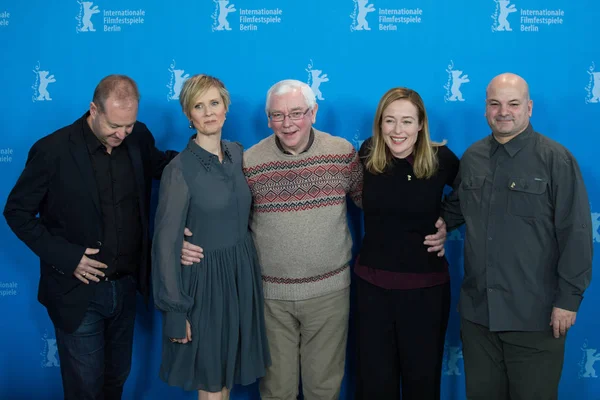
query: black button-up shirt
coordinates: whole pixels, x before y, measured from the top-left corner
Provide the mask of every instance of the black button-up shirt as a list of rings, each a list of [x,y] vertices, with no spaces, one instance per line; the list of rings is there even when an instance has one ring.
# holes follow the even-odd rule
[[[126,139],[120,146],[113,148],[110,154],[94,134],[88,124],[84,123],[84,134],[93,169],[99,196],[102,216],[102,227],[103,237],[97,245],[100,250],[93,258],[106,264],[108,268],[104,271],[107,277],[114,277],[116,273],[126,275],[135,273],[139,263],[141,247],[142,231],[138,194],[133,168],[128,153]]]
[[[539,331],[548,329],[553,306],[576,312],[591,278],[592,254],[592,236],[591,215],[588,198],[580,170],[574,157],[560,144],[538,133],[529,125],[525,131],[503,145],[491,135],[473,144],[463,155],[453,193],[444,202],[442,215],[450,230],[466,222],[464,277],[460,297],[460,311],[463,318],[488,327],[492,331]]]

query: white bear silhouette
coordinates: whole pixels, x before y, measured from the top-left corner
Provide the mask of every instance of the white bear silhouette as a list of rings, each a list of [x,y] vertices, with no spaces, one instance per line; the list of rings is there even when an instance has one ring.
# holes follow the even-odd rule
[[[95,31],[91,19],[93,14],[101,13],[97,6],[92,7],[93,2],[79,2],[83,7],[84,14],[82,20],[82,27],[79,31]]]
[[[181,89],[185,81],[189,78],[189,74],[184,74],[185,70],[176,69],[172,71],[175,81],[173,88],[173,94],[172,99],[179,99],[179,95],[181,91]]]
[[[456,229],[447,234],[447,241],[459,241],[463,240],[460,231],[457,229]]]
[[[375,11],[373,4],[367,5],[368,0],[356,0],[359,8],[358,12],[357,21],[357,25],[353,28],[356,30],[370,30],[366,17],[367,13]]]
[[[600,353],[596,353],[596,349],[591,349],[589,348],[584,350],[586,354],[586,360],[584,368],[585,370],[583,377],[589,378],[590,377],[597,378],[596,372],[593,367],[594,363],[600,359]]]
[[[592,96],[592,98],[588,101],[591,103],[598,103],[600,100],[600,72],[591,72],[587,71],[593,76],[593,87],[591,92]]]
[[[452,347],[448,347],[448,369],[445,375],[457,375],[455,376],[461,375],[458,365],[458,360],[463,358],[462,350],[458,347],[450,346]]]
[[[57,350],[56,339],[46,339],[47,345],[48,347],[46,357],[46,367],[51,367],[55,366],[56,367],[60,366],[59,363],[57,356]]]
[[[500,8],[500,13],[498,19],[498,27],[495,29],[498,31],[512,31],[512,30],[508,21],[507,18],[509,14],[517,11],[516,6],[512,3],[509,7],[510,0],[498,0]]]
[[[219,12],[218,21],[219,25],[214,30],[231,30],[229,23],[227,20],[227,15],[232,12],[236,11],[234,3],[228,6],[230,0],[219,0]]]
[[[49,71],[38,71],[40,81],[38,89],[39,94],[37,100],[41,101],[48,100],[48,101],[52,100],[49,93],[47,89],[48,84],[56,82],[54,75],[48,76]]]
[[[464,83],[470,82],[467,75],[460,76],[464,71],[456,70],[449,71],[452,77],[452,83],[450,91],[451,95],[448,101],[464,101],[462,94],[460,90],[460,86]]]
[[[321,75],[322,71],[321,70],[313,69],[314,70],[310,70],[310,71],[312,78],[312,83],[311,88],[315,94],[318,100],[325,100],[323,97],[321,92],[319,88],[321,83],[330,81],[326,74]]]
[[[593,236],[593,241],[597,243],[600,243],[600,213],[592,213]]]

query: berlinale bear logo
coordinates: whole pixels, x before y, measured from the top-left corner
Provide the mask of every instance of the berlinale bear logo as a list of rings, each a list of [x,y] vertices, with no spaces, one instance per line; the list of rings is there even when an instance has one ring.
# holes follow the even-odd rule
[[[97,6],[92,6],[94,2],[86,1],[77,1],[80,6],[80,10],[79,14],[76,18],[78,22],[77,32],[95,32],[96,30],[93,25],[91,18],[94,14],[101,13]]]
[[[351,26],[351,31],[358,30],[371,30],[368,24],[366,17],[368,13],[376,11],[373,4],[367,4],[369,0],[353,0],[355,5],[353,13],[349,16],[353,19],[353,23]]]
[[[167,86],[169,89],[168,100],[178,100],[183,85],[185,81],[189,78],[189,74],[185,74],[185,71],[182,69],[175,69],[175,60],[173,60],[168,70],[171,74],[170,80]]]
[[[58,358],[58,353],[57,346],[55,338],[50,338],[46,332],[42,338],[44,345],[42,352],[39,354],[42,356],[41,367],[44,368],[55,367],[59,367],[60,365]]]
[[[313,69],[313,62],[311,58],[310,62],[305,70],[308,72],[308,85],[310,85],[315,95],[318,100],[325,100],[320,89],[320,84],[329,81],[327,74],[322,74],[322,70]]]
[[[600,353],[598,353],[596,348],[592,348],[588,347],[587,338],[581,348],[581,350],[583,353],[582,359],[579,363],[580,369],[579,378],[597,378],[596,369],[595,371],[594,364],[600,360]]]
[[[494,23],[492,26],[492,31],[512,31],[508,18],[509,14],[513,13],[518,11],[514,4],[510,4],[510,0],[493,0],[496,4],[496,8],[495,12],[492,16],[492,19],[494,19]]]
[[[52,99],[48,90],[48,84],[56,82],[54,75],[51,75],[49,71],[41,70],[40,63],[38,63],[32,72],[35,74],[35,80],[32,86],[33,91],[32,102],[43,101],[51,101]]]
[[[446,94],[444,100],[452,102],[459,101],[464,101],[463,95],[460,89],[462,84],[470,82],[468,75],[462,75],[463,71],[454,69],[454,64],[452,60],[446,71],[448,74],[448,82],[444,87],[446,90]]]
[[[213,19],[214,21],[212,30],[222,31],[225,30],[229,31],[232,30],[227,19],[228,14],[236,11],[234,4],[229,5],[229,0],[213,0],[216,4],[216,9],[213,15]]]
[[[587,72],[590,76],[588,84],[585,89],[587,93],[587,96],[585,102],[588,103],[600,103],[600,72],[595,72],[595,64],[593,61]]]

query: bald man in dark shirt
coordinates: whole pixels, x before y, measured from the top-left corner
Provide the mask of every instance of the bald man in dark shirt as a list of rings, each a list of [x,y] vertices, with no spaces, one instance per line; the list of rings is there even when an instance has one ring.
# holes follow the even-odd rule
[[[493,78],[487,89],[486,117],[493,134],[472,145],[463,155],[453,192],[443,205],[443,216],[449,230],[466,223],[465,254],[465,271],[460,297],[461,329],[468,400],[504,400],[557,399],[564,356],[565,336],[573,324],[584,293],[591,280],[592,254],[591,214],[586,190],[578,164],[570,152],[560,144],[534,131],[530,122],[533,106],[526,80],[514,74],[506,73]]]

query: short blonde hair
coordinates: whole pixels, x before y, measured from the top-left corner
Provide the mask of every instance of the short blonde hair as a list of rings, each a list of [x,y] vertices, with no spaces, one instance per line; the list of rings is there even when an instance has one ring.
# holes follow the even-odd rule
[[[189,116],[196,100],[200,96],[212,87],[217,88],[223,100],[226,112],[231,102],[229,93],[222,82],[218,78],[203,74],[196,74],[185,81],[182,87],[179,97],[182,110],[186,116]]]
[[[418,133],[413,153],[414,157],[413,169],[417,178],[423,178],[428,179],[435,175],[438,167],[437,152],[435,148],[445,144],[445,140],[443,143],[436,143],[431,141],[426,110],[421,96],[415,91],[411,89],[400,87],[391,89],[382,96],[376,111],[373,126],[373,137],[371,147],[369,150],[365,164],[368,171],[374,174],[379,174],[384,172],[386,168],[390,165],[394,157],[385,142],[381,128],[382,118],[384,112],[387,107],[395,101],[400,100],[408,100],[416,107],[418,116],[417,124],[422,124],[422,128]]]

